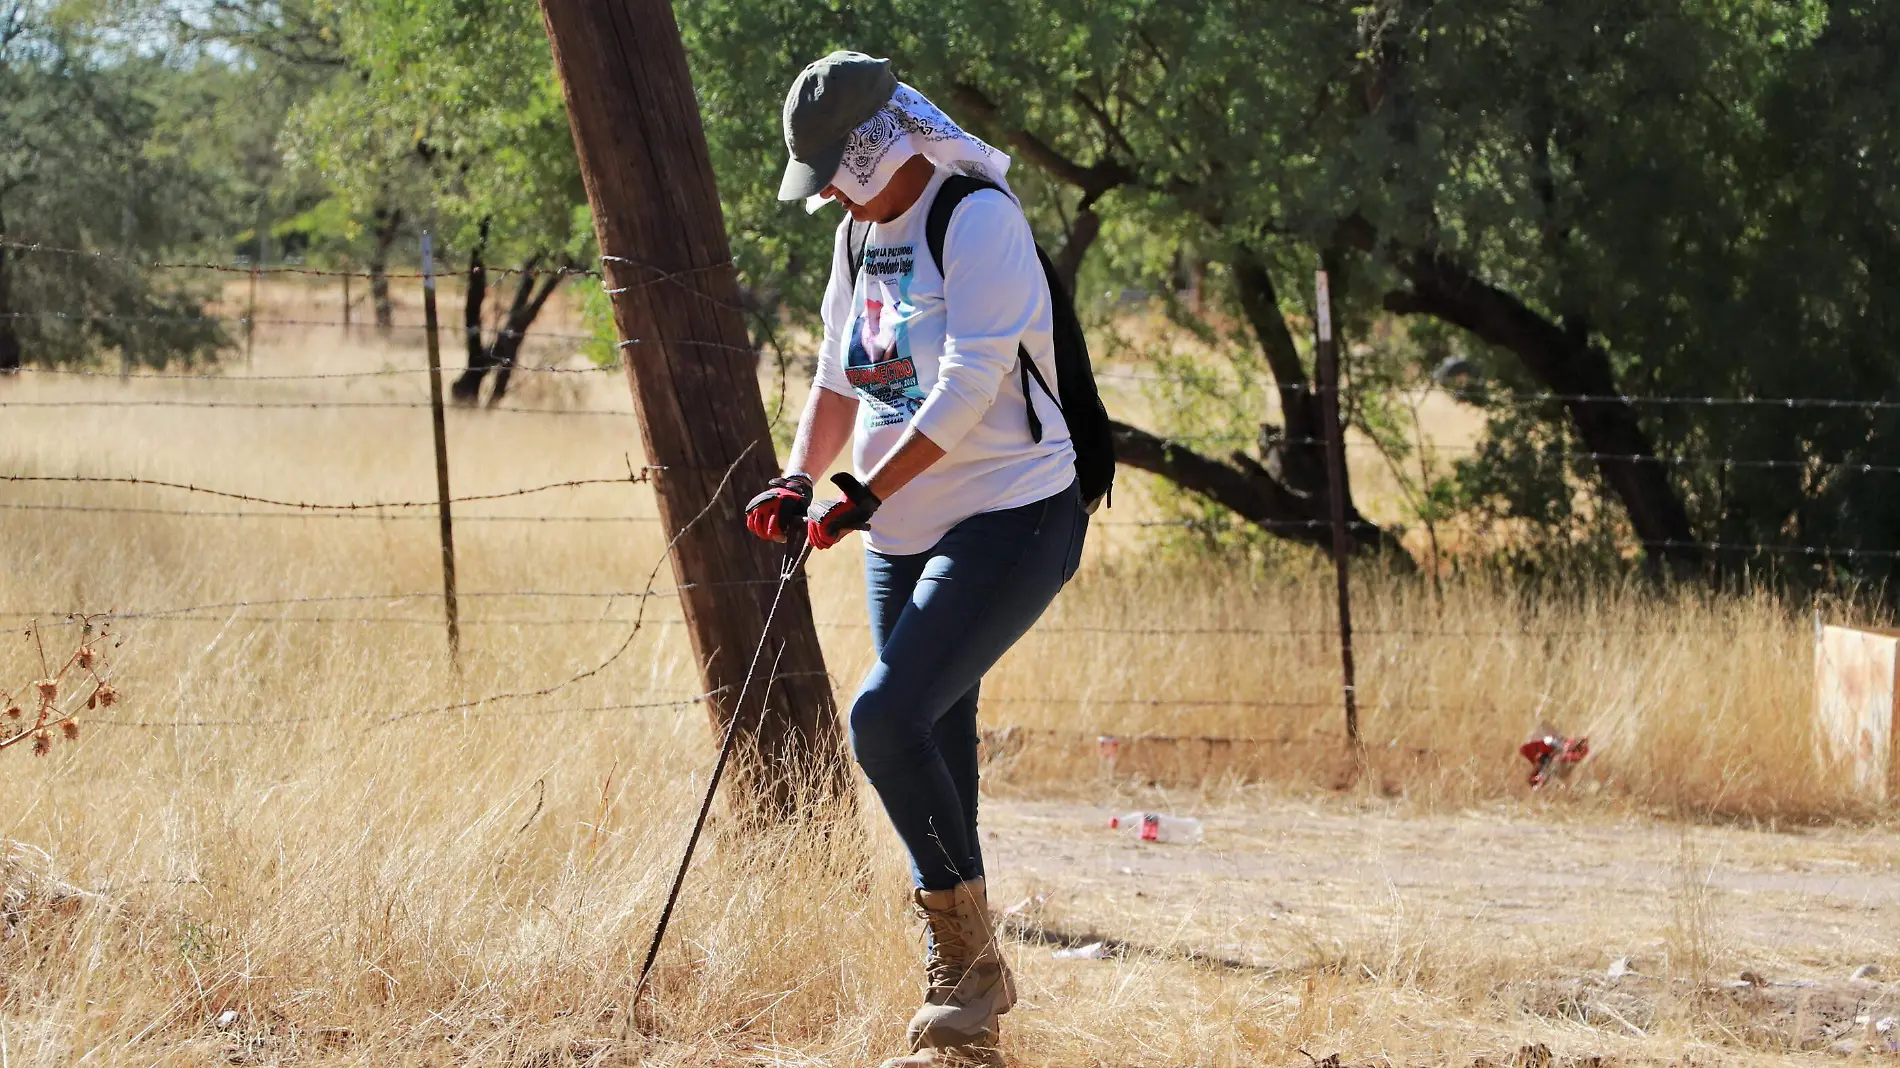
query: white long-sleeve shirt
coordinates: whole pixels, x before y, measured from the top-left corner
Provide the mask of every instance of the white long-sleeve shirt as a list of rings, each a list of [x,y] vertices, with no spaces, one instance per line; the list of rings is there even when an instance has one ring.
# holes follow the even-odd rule
[[[998,190],[979,190],[958,203],[949,220],[940,275],[926,244],[925,223],[931,203],[949,171],[940,168],[915,204],[899,218],[870,227],[861,270],[854,281],[846,245],[848,225],[840,226],[822,313],[824,328],[816,384],[860,401],[853,442],[853,467],[861,479],[888,454],[911,424],[947,454],[883,503],[865,536],[871,550],[904,556],[929,551],[954,524],[974,514],[1017,507],[1054,495],[1076,478],[1069,430],[1056,404],[1031,380],[1028,390],[1044,429],[1041,443],[1031,438],[1017,346],[1025,347],[1051,389],[1057,389],[1048,288],[1027,222],[1015,201]]]

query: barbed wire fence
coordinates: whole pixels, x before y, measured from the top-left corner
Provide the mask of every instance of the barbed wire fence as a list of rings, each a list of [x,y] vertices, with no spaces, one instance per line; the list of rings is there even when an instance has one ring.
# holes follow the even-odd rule
[[[584,487],[648,484],[658,469],[630,467],[625,477],[568,479],[485,493],[412,500],[306,501],[258,495],[208,485],[128,476],[0,472],[0,485],[129,486],[218,502],[218,508],[0,500],[0,512],[159,517],[197,522],[369,523],[440,522],[448,506],[554,494]],[[434,376],[436,401],[149,396],[24,398],[0,395],[0,410],[177,408],[243,412],[302,410],[441,412],[440,371],[425,367],[273,374],[227,373],[223,368],[143,371],[27,366],[0,376],[51,381],[104,379],[135,389],[151,384],[174,388],[411,380]],[[130,609],[91,616],[159,625],[226,623],[337,627],[379,625],[442,627],[444,618],[415,612],[417,606],[446,598],[443,592],[324,593]],[[578,592],[528,589],[455,591],[446,600],[600,603],[602,611],[591,615],[449,617],[451,627],[660,627],[681,625],[680,617],[646,618],[646,604],[681,591],[650,586],[646,589]],[[1434,391],[1452,399],[1530,406],[1579,402],[1650,407],[1828,410],[1882,412],[1900,409],[1900,401],[1813,397],[1699,396],[1601,396],[1434,387]],[[148,271],[197,271],[268,278],[375,279],[420,282],[465,275],[466,271],[365,271],[187,261],[146,261],[82,250],[0,240],[9,254],[94,258]],[[147,316],[49,310],[0,310],[0,321],[110,322],[120,326],[210,325],[240,328],[250,337],[260,327],[296,331],[351,329],[350,320],[257,316],[254,304],[250,315]],[[1900,475],[1900,466],[1845,458],[1568,453],[1574,460],[1705,467],[1721,470],[1837,470],[1865,474]],[[1286,698],[986,696],[985,703],[1100,706],[1219,707],[1321,711],[1340,707],[1339,694],[1318,693]],[[1333,626],[1300,627],[1085,625],[1051,623],[1038,632],[1349,640]],[[1328,744],[1324,738],[1185,734],[1118,736],[1092,730],[1021,727],[1018,735],[1096,740],[1108,751],[1128,740],[1209,746]],[[1900,559],[1900,550],[1838,545],[1674,541],[1657,545],[1706,552],[1850,559]],[[1442,641],[1508,637],[1557,638],[1606,633],[1602,628],[1383,628],[1355,627],[1357,636]],[[457,513],[453,522],[473,524],[659,524],[659,515],[553,514]],[[102,720],[105,725],[144,729],[202,727],[288,728],[342,718],[337,714],[254,719]],[[633,419],[632,411],[494,403],[482,412],[554,419]],[[397,713],[378,725],[503,701],[553,694],[607,667],[603,666],[552,687]],[[534,715],[691,707],[717,695],[691,694],[669,699],[535,710]],[[517,372],[580,377],[619,373],[618,360],[608,364],[519,364]],[[1111,383],[1167,383],[1168,375],[1103,367],[1096,374]],[[1195,520],[1131,520],[1097,517],[1096,525],[1136,528],[1195,528]],[[573,348],[602,342],[594,334],[534,330],[536,340]],[[1343,450],[1377,450],[1376,441],[1283,438],[1287,445],[1335,445]],[[684,274],[615,258],[652,274],[637,287],[678,283]],[[57,619],[57,609],[0,611],[0,623]],[[441,335],[432,315],[427,322],[390,324],[377,330]],[[1332,520],[1257,522],[1267,530],[1334,527]],[[554,266],[537,273],[601,280],[600,271]],[[865,630],[862,620],[819,619],[820,628]],[[1434,454],[1473,454],[1477,447],[1433,444]],[[618,357],[650,340],[636,338],[611,345]],[[639,604],[636,615],[613,614],[615,604]],[[489,276],[514,275],[516,268],[484,267]],[[680,285],[680,292],[723,304],[697,289]],[[757,355],[756,349],[692,342]],[[1177,440],[1190,448],[1200,444],[1190,435]],[[314,616],[291,609],[318,605]]]

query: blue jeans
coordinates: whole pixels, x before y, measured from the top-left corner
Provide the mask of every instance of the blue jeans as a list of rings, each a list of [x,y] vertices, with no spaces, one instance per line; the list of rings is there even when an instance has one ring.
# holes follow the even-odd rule
[[[870,624],[879,659],[863,683],[850,712],[851,741],[857,757],[910,854],[917,885],[938,891],[984,875],[977,832],[977,710],[980,679],[1035,622],[1079,566],[1088,523],[1076,485],[1030,505],[972,516],[955,525],[929,552],[903,556],[866,552],[866,574]]]

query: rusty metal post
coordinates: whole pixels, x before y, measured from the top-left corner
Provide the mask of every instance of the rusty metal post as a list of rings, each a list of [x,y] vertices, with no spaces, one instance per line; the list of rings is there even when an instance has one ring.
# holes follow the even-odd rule
[[[1340,645],[1345,727],[1349,743],[1355,750],[1361,746],[1358,716],[1352,636],[1349,563],[1351,544],[1346,520],[1344,427],[1340,416],[1339,391],[1339,368],[1332,322],[1328,274],[1323,270],[1316,273],[1316,301],[1318,336],[1316,351],[1316,378],[1326,442],[1328,488],[1336,582],[1337,614]]]
[[[442,376],[431,233],[425,230],[421,236],[421,256],[424,287],[424,310],[439,513],[439,526],[448,642],[452,661],[459,665],[459,624]]]
[[[245,352],[247,372],[254,369],[254,343],[256,322],[259,276],[258,263],[253,259],[249,276],[249,292],[247,314],[245,318]]]

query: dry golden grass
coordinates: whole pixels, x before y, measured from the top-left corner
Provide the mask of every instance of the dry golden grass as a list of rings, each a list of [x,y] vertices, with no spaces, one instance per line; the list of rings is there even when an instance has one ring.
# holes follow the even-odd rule
[[[0,612],[199,610],[123,621],[111,678],[123,696],[45,758],[1,752],[0,1055],[7,1068],[78,1064],[867,1064],[891,1053],[915,995],[916,943],[901,909],[905,867],[868,794],[857,811],[761,831],[717,818],[691,878],[647,1006],[626,1042],[620,1013],[711,760],[705,711],[673,703],[699,686],[670,600],[645,600],[645,626],[609,669],[547,697],[383,721],[468,698],[553,684],[603,662],[626,638],[642,600],[591,595],[642,590],[663,544],[655,523],[477,520],[652,516],[644,489],[597,486],[463,507],[457,532],[465,620],[462,671],[445,661],[434,523],[417,520],[211,518],[93,511],[0,510]],[[1400,841],[1415,835],[1508,867],[1511,848],[1463,846],[1442,821],[1477,805],[1522,832],[1628,825],[1675,878],[1637,922],[1622,906],[1588,910],[1590,938],[1630,922],[1669,952],[1664,975],[1701,978],[1735,962],[1693,872],[1721,858],[1655,851],[1685,833],[1637,813],[1799,821],[1861,814],[1809,764],[1807,624],[1767,598],[1662,597],[1631,587],[1545,598],[1486,582],[1448,584],[1442,604],[1419,582],[1368,574],[1357,582],[1362,698],[1374,772],[1341,793],[1329,572],[1153,559],[1141,527],[1101,527],[1081,577],[986,685],[985,726],[1004,729],[991,770],[1000,905],[1042,889],[1050,927],[1101,927],[1148,948],[1112,962],[1054,962],[1033,942],[1013,946],[1031,1003],[1009,1020],[1010,1057],[1021,1064],[1294,1064],[1341,1049],[1347,1063],[1466,1063],[1535,1042],[1627,1059],[1758,1062],[1790,1046],[1667,988],[1653,996],[1639,1037],[1549,1008],[1547,985],[1605,965],[1599,943],[1501,941],[1452,894],[1393,888],[1351,862],[1312,886],[1342,912],[1270,934],[1276,858],[1324,855],[1343,830],[1322,825],[1304,846],[1260,833],[1307,810]],[[432,498],[428,412],[408,409],[11,408],[1,409],[0,473],[137,475],[307,501]],[[463,411],[449,419],[457,494],[623,473],[640,459],[632,418]],[[1074,802],[1188,806],[1215,814],[1208,850],[1141,854],[1181,868],[1142,896],[1096,885],[1098,853],[1049,866],[1096,815]],[[132,382],[29,375],[0,385],[0,399],[422,400],[425,381],[409,375],[329,382]],[[260,336],[257,374],[419,367],[413,342],[286,328]],[[814,597],[833,673],[853,680],[868,662],[855,554],[841,550],[812,562]],[[1596,752],[1565,794],[1527,803],[1514,746],[1542,721],[1592,738]],[[149,488],[16,483],[0,503],[248,512],[262,507]],[[626,388],[616,375],[528,375],[515,404],[627,412]],[[1900,966],[1891,918],[1855,916],[1852,933],[1776,960],[1830,972],[1857,956]],[[1268,738],[1270,744],[1132,741],[1107,769],[1094,739],[1102,734]],[[330,317],[334,298],[282,286],[260,315]],[[1770,835],[1734,848],[1768,865],[1802,853],[1802,840]],[[1859,847],[1878,873],[1900,871],[1892,834],[1873,828]],[[1249,968],[1202,967],[1179,958],[1240,943]],[[0,670],[17,675],[28,647],[0,643]],[[365,600],[237,605],[313,595]],[[1143,514],[1133,501],[1104,517],[1122,524]],[[1060,820],[1036,824],[1037,806],[1061,803]]]

